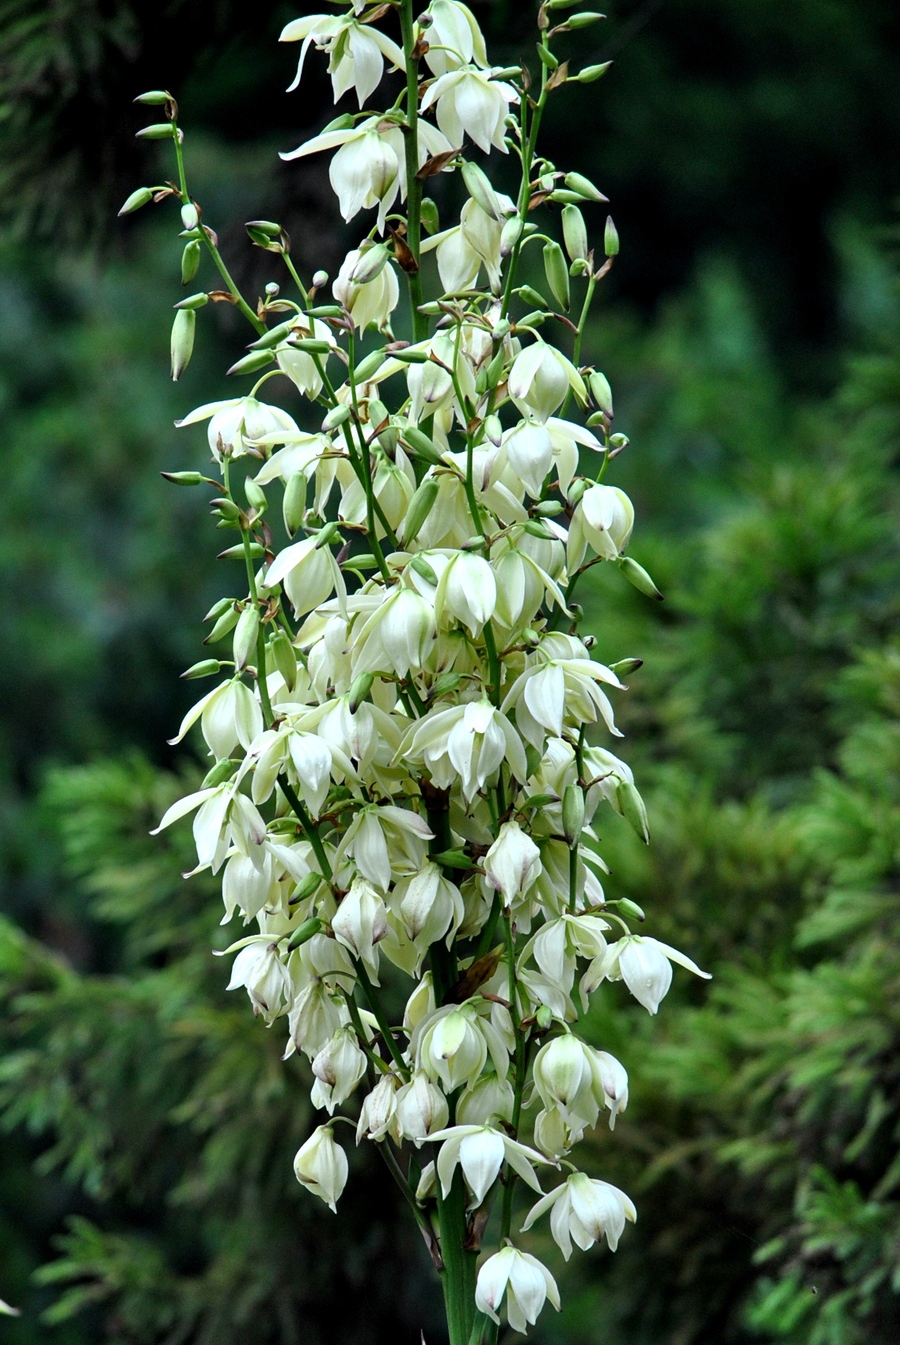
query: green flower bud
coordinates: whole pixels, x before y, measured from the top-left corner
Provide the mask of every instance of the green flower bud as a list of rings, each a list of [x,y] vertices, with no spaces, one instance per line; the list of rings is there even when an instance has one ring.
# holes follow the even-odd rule
[[[168,122],[151,125],[140,130],[136,134],[136,138],[147,140],[153,140],[172,139],[176,131],[174,124]]]
[[[286,530],[291,538],[295,535],[303,522],[306,510],[307,490],[307,481],[305,475],[300,472],[295,472],[288,479],[285,489],[283,500],[283,516]]]
[[[136,97],[132,102],[142,105],[163,105],[171,100],[171,94],[163,90],[151,90]]]
[[[566,840],[570,847],[576,845],[584,827],[585,808],[584,793],[579,785],[568,785],[564,791],[562,811],[563,831]]]
[[[436,588],[439,582],[438,577],[433,568],[422,554],[415,555],[410,563],[413,570],[429,584]]]
[[[528,327],[530,328],[542,326],[549,314],[545,311],[532,311],[520,318],[516,320],[515,327]]]
[[[479,166],[465,159],[462,164],[461,171],[466,188],[470,196],[489,217],[498,223],[504,218],[502,209],[498,198],[487,176]]]
[[[390,251],[384,243],[378,243],[362,251],[351,275],[351,282],[360,285],[372,282],[381,274],[390,257]]]
[[[577,478],[571,485],[567,495],[568,502],[574,507],[579,503],[587,490],[588,482],[583,478]]]
[[[640,668],[643,664],[643,660],[639,658],[627,658],[610,665],[611,670],[620,678],[626,677]]]
[[[248,553],[251,559],[261,559],[265,554],[265,547],[256,542],[234,544],[217,554],[217,559],[231,559],[244,562]]]
[[[566,174],[564,181],[566,187],[572,191],[577,193],[584,199],[599,202],[605,202],[609,199],[599,191],[590,180],[578,173],[572,172]]]
[[[421,364],[428,363],[432,357],[428,351],[411,348],[397,350],[392,352],[392,358],[402,363],[409,364],[413,364],[417,363]]]
[[[440,465],[442,461],[442,456],[436,445],[425,433],[414,426],[410,426],[401,432],[404,441],[412,450],[415,455],[433,465]]]
[[[371,378],[380,368],[387,358],[387,352],[381,348],[372,352],[361,361],[356,367],[355,374],[357,382],[364,382]]]
[[[337,428],[348,420],[352,414],[350,407],[343,405],[338,405],[328,412],[322,423],[322,430],[327,433],[332,431]]]
[[[542,1004],[538,1006],[535,1016],[536,1024],[540,1030],[547,1031],[552,1026],[553,1020],[552,1010],[546,1004]]]
[[[351,685],[348,698],[348,708],[351,714],[355,714],[361,705],[367,698],[374,682],[374,675],[370,673],[363,673],[358,676]]]
[[[185,310],[196,311],[206,306],[209,301],[207,293],[201,291],[178,302],[173,306],[177,310]]]
[[[236,670],[240,672],[245,668],[256,648],[256,643],[260,622],[258,606],[254,604],[245,608],[241,613],[235,628],[233,646],[233,653]]]
[[[593,11],[586,11],[572,16],[566,21],[567,27],[574,31],[587,27],[606,17],[601,13]]]
[[[646,919],[645,913],[641,907],[631,900],[627,898],[620,898],[616,903],[621,913],[642,922]]]
[[[439,227],[439,215],[437,207],[434,201],[427,196],[422,199],[420,210],[420,217],[422,226],[427,234],[431,235],[438,231]]]
[[[271,363],[275,357],[271,351],[263,350],[251,351],[251,352],[231,366],[226,372],[227,376],[252,373],[256,373]]]
[[[582,212],[574,205],[566,205],[562,212],[562,222],[564,239],[566,250],[571,261],[586,260],[588,255],[588,242],[586,226]]]
[[[538,503],[535,507],[535,513],[542,517],[554,517],[563,512],[564,507],[560,501],[547,500]]]
[[[227,600],[229,605],[227,610],[223,613],[215,623],[208,636],[204,639],[203,644],[217,643],[232,631],[238,622],[240,612],[234,608],[233,601]]]
[[[619,236],[611,216],[607,216],[604,235],[604,249],[606,257],[613,257],[619,254]]]
[[[293,329],[296,319],[290,319],[269,329],[249,346],[250,350],[270,349],[289,339]]]
[[[524,302],[529,303],[543,309],[548,307],[547,299],[537,291],[529,285],[523,285],[518,288],[517,292]]]
[[[611,387],[605,375],[598,371],[592,371],[588,376],[587,380],[590,393],[596,405],[611,418],[613,417],[613,401]]]
[[[211,788],[223,783],[230,779],[240,762],[233,759],[223,758],[215,763],[202,781],[202,788]]]
[[[646,810],[644,803],[636,787],[630,782],[623,780],[618,783],[616,791],[616,801],[619,806],[622,815],[630,824],[638,836],[645,844],[649,844],[650,835]]]
[[[204,622],[212,621],[219,617],[232,606],[235,600],[229,597],[220,599],[217,603],[216,602],[203,619]]]
[[[306,899],[313,894],[324,881],[321,874],[313,872],[305,877],[296,887],[290,899],[289,904],[293,905]]]
[[[461,677],[459,673],[453,672],[446,672],[437,677],[431,688],[431,698],[438,698],[455,690],[460,683]]]
[[[319,355],[327,355],[331,352],[332,348],[331,344],[326,340],[319,338],[297,338],[295,337],[290,339],[289,344],[291,348],[310,354]]]
[[[268,501],[265,492],[261,486],[256,483],[250,476],[244,479],[244,492],[249,505],[256,509],[258,514],[264,512],[267,507]]]
[[[559,64],[558,60],[549,49],[541,44],[537,44],[537,52],[540,60],[549,70],[555,70]]]
[[[407,549],[418,534],[434,506],[439,492],[439,483],[432,477],[423,480],[416,490],[409,504],[402,526],[401,538],[403,547]]]
[[[219,660],[213,659],[206,659],[194,664],[181,674],[181,680],[193,680],[218,674],[221,670],[223,665]]]
[[[556,241],[550,241],[543,247],[543,253],[545,274],[551,291],[559,304],[565,310],[569,309],[570,293],[568,269],[562,249]]]
[[[191,230],[196,229],[199,223],[199,213],[196,205],[192,202],[187,202],[181,206],[181,219],[184,230]]]
[[[651,577],[646,570],[630,557],[626,556],[621,556],[618,561],[619,567],[631,584],[644,594],[658,601],[663,601],[663,595],[657,588]]]
[[[343,541],[336,521],[330,521],[323,526],[315,535],[315,549],[319,549],[330,544],[335,541]]]
[[[201,473],[196,471],[181,471],[172,473],[166,472],[161,472],[163,478],[174,484],[186,486],[192,486],[200,484],[204,479]]]
[[[142,187],[131,193],[117,213],[120,217],[134,212],[150,202],[153,198],[153,192],[148,188]]]
[[[313,917],[303,922],[292,934],[288,942],[288,949],[292,950],[300,946],[322,931],[323,923],[320,919]],[[318,887],[322,878],[318,875],[309,874],[310,878],[316,877],[317,881],[313,890]]]
[[[177,312],[173,323],[170,341],[171,367],[171,376],[173,381],[177,381],[189,363],[193,350],[196,316],[192,309],[184,309]]]
[[[344,314],[344,310],[340,305],[332,304],[321,304],[313,307],[307,310],[307,316],[311,317],[330,318],[342,318]],[[317,272],[315,276],[324,276],[323,284],[327,282],[328,277],[326,272]]]
[[[329,277],[328,272],[322,269],[318,269],[313,275],[312,280],[312,290],[314,291],[322,288],[327,284]],[[334,315],[339,316],[340,312]]]
[[[296,681],[297,669],[297,659],[294,649],[288,636],[283,630],[278,630],[268,646],[270,652],[276,668],[283,679],[289,691],[293,690]]]
[[[516,215],[508,219],[502,227],[500,239],[500,257],[506,257],[511,253],[523,234],[524,226],[520,217]]]
[[[601,64],[588,66],[583,69],[576,75],[569,77],[582,84],[588,84],[594,82],[603,76],[611,66],[613,62],[609,61]]]
[[[373,553],[363,553],[348,558],[342,562],[342,567],[361,572],[376,568],[378,562]]]

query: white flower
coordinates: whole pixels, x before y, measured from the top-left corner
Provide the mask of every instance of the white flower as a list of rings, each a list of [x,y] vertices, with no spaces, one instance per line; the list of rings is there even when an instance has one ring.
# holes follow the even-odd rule
[[[378,985],[378,958],[377,945],[387,932],[387,912],[382,898],[372,886],[363,879],[357,878],[343,898],[336,914],[332,920],[332,929],[337,940],[363,962],[374,982]]]
[[[281,409],[248,396],[214,402],[202,405],[174,424],[179,428],[187,426],[209,419],[208,440],[213,457],[220,462],[224,456],[237,457],[245,455],[254,444],[265,436],[279,432],[300,433],[292,417]]]
[[[392,904],[398,913],[405,932],[416,948],[418,955],[417,970],[431,945],[445,938],[448,948],[460,926],[465,914],[463,899],[459,890],[443,873],[437,864],[426,862],[417,874],[397,882],[392,897]]]
[[[629,498],[622,489],[596,484],[588,489],[575,509],[570,526],[567,546],[569,570],[573,572],[581,563],[588,545],[602,559],[613,560],[627,547],[634,521],[634,508]]]
[[[423,666],[432,646],[435,634],[433,607],[423,596],[404,587],[382,599],[355,636],[353,644],[353,666],[355,674],[378,671],[395,671],[399,677],[406,677],[410,670],[419,671]]]
[[[428,49],[425,55],[426,62],[434,75],[439,76],[461,65],[474,64],[485,69],[488,63],[483,35],[471,10],[460,0],[432,0],[428,10],[432,22],[428,32]]]
[[[394,1134],[396,1130],[395,1120],[397,1111],[398,1089],[401,1081],[393,1074],[386,1074],[381,1077],[375,1087],[365,1098],[362,1105],[356,1133],[357,1145],[363,1137],[379,1142],[387,1133]]]
[[[570,1258],[573,1240],[580,1249],[585,1250],[605,1236],[611,1250],[615,1252],[626,1221],[636,1222],[635,1206],[626,1194],[614,1186],[581,1173],[575,1173],[560,1186],[537,1202],[530,1211],[521,1231],[526,1233],[541,1215],[551,1209],[551,1231],[566,1260]]]
[[[470,801],[506,759],[514,776],[522,782],[527,776],[527,764],[521,740],[508,719],[484,699],[428,714],[410,730],[399,749],[399,756],[424,761],[437,787],[447,789],[459,776],[466,801]]]
[[[279,582],[283,585],[298,617],[323,604],[335,590],[342,604],[346,601],[346,588],[343,576],[329,546],[319,546],[316,537],[312,536],[284,548],[269,567],[265,579],[266,588],[274,588]]]
[[[449,71],[436,79],[429,85],[420,105],[423,112],[435,104],[438,126],[453,147],[461,147],[466,134],[485,152],[489,152],[492,145],[504,153],[509,151],[504,139],[505,123],[509,105],[520,100],[512,84],[490,79],[488,74],[472,66]]]
[[[213,756],[218,760],[228,758],[238,742],[247,751],[262,730],[262,717],[259,705],[247,686],[237,678],[219,685],[198,701],[186,714],[175,737],[169,741],[171,746],[180,743],[199,718],[202,732]]]
[[[312,1072],[316,1079],[310,1096],[314,1106],[325,1107],[330,1114],[351,1095],[365,1073],[367,1062],[365,1054],[359,1045],[355,1030],[351,1024],[337,1032],[312,1060]]]
[[[509,1050],[502,1031],[478,1011],[482,1007],[489,1007],[483,1002],[471,1000],[460,1006],[443,1006],[419,1021],[412,1034],[410,1046],[417,1068],[440,1082],[446,1092],[450,1093],[463,1084],[472,1087],[484,1068],[489,1054],[498,1077],[505,1078],[509,1068]]]
[[[534,1257],[508,1245],[487,1259],[479,1270],[475,1296],[476,1307],[496,1322],[500,1321],[497,1311],[505,1295],[508,1321],[511,1329],[524,1334],[529,1324],[534,1324],[547,1298],[558,1311],[560,1307],[559,1292],[555,1281],[545,1267]]]
[[[670,987],[673,973],[671,963],[675,962],[704,979],[711,979],[711,974],[704,972],[689,957],[666,944],[648,936],[630,935],[609,946],[598,969],[603,975],[597,977],[596,984],[604,976],[609,980],[624,979],[628,988],[641,1005],[652,1015],[656,1015],[660,1003]]]
[[[331,16],[318,14],[296,19],[285,26],[279,40],[284,42],[299,41],[303,42],[297,73],[287,92],[295,90],[299,85],[307,52],[311,44],[330,53],[329,72],[332,78],[334,101],[338,101],[351,86],[355,88],[360,109],[382,79],[385,56],[396,70],[404,67],[403,51],[373,25],[362,25],[349,16]]]
[[[298,1181],[313,1193],[317,1195],[336,1213],[336,1204],[346,1184],[348,1173],[348,1164],[345,1152],[335,1143],[331,1126],[327,1125],[317,1128],[298,1152],[294,1160],[294,1171]]]
[[[400,1089],[397,1095],[397,1123],[402,1136],[419,1144],[446,1125],[449,1115],[448,1103],[443,1093],[428,1077],[424,1072],[417,1070],[407,1084]]]
[[[310,981],[300,992],[291,1006],[288,1021],[289,1025],[290,1043],[287,1054],[291,1054],[294,1049],[300,1049],[312,1060],[343,1024],[347,1012],[342,1002],[338,1001],[321,979],[317,978]],[[336,940],[329,940],[333,945]]]
[[[334,296],[350,313],[356,328],[362,331],[371,325],[382,331],[389,325],[390,316],[399,302],[399,287],[396,273],[391,263],[385,264],[373,279],[361,282],[353,278],[361,257],[366,253],[361,249],[353,249],[347,255],[332,286]]]
[[[485,874],[492,887],[502,895],[505,907],[512,906],[522,898],[540,875],[542,867],[539,848],[514,820],[503,824],[484,861]]]
[[[615,1117],[626,1108],[628,1097],[627,1074],[619,1062],[607,1052],[598,1051],[588,1046],[572,1033],[566,1033],[545,1044],[538,1053],[533,1066],[533,1075],[537,1091],[546,1109],[557,1109],[562,1120],[573,1130],[595,1126],[602,1105],[610,1110],[610,1128],[614,1127]]]
[[[440,624],[445,610],[465,625],[476,636],[493,614],[497,601],[496,579],[489,563],[484,559],[469,552],[457,552],[444,569],[439,581],[434,600],[435,619]]]
[[[533,1189],[540,1191],[540,1186],[532,1165],[548,1161],[542,1155],[489,1126],[458,1125],[432,1133],[429,1138],[434,1142],[443,1141],[437,1160],[436,1168],[445,1198],[449,1195],[456,1166],[460,1165],[467,1184],[472,1194],[471,1207],[477,1207],[481,1204],[497,1177],[504,1160]]]
[[[511,1123],[514,1109],[515,1095],[509,1079],[502,1079],[492,1073],[479,1078],[473,1087],[465,1090],[457,1100],[456,1119],[459,1125],[489,1126],[497,1121]]]
[[[316,357],[306,351],[295,349],[289,343],[276,348],[276,359],[279,367],[294,383],[303,394],[313,400],[319,396],[323,386],[322,370],[328,355]],[[333,349],[337,343],[331,327],[321,320],[300,317],[292,329],[291,336],[302,339],[311,338],[326,341]]]
[[[278,944],[271,942],[269,936],[260,935],[239,951],[233,965],[231,977],[226,989],[230,990],[243,987],[247,990],[255,1015],[261,1015],[270,1022],[282,1012],[290,998],[292,989],[290,975],[278,952]]]
[[[558,349],[539,340],[523,349],[515,358],[509,373],[508,388],[510,397],[523,416],[533,415],[539,422],[546,422],[563,403],[571,387],[579,397],[586,399],[587,393],[581,376],[573,364]]]

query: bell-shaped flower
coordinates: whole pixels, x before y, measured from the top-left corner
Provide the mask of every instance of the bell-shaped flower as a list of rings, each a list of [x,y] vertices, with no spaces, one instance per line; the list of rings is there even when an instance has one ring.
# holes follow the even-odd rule
[[[596,1124],[602,1106],[610,1110],[610,1128],[614,1126],[616,1116],[626,1108],[628,1097],[627,1075],[620,1063],[607,1052],[598,1051],[588,1046],[571,1032],[548,1041],[537,1054],[533,1068],[535,1085],[545,1109],[556,1108],[564,1122],[572,1129],[582,1129]]]
[[[362,1105],[356,1133],[357,1145],[364,1137],[377,1142],[389,1134],[399,1139],[399,1133],[396,1122],[398,1091],[401,1082],[393,1073],[382,1075],[375,1087],[365,1098]]]
[[[597,968],[597,973],[612,981],[622,979],[636,999],[652,1015],[656,1015],[660,1003],[670,987],[673,973],[671,963],[675,962],[703,979],[711,979],[711,974],[703,971],[689,957],[668,945],[648,936],[629,935],[610,945]]]
[[[361,809],[348,829],[341,847],[341,853],[351,857],[362,876],[387,892],[395,875],[418,873],[425,863],[426,843],[434,837],[427,822],[414,811],[390,805],[372,806]]]
[[[489,1126],[455,1125],[448,1129],[435,1132],[429,1137],[433,1142],[443,1141],[437,1160],[436,1166],[444,1197],[449,1195],[456,1166],[460,1166],[472,1196],[470,1207],[475,1208],[481,1204],[497,1177],[504,1161],[533,1189],[540,1191],[540,1186],[532,1164],[547,1162],[541,1154]]]
[[[636,1210],[628,1196],[613,1185],[578,1172],[569,1177],[564,1183],[538,1201],[529,1212],[521,1231],[526,1232],[546,1211],[551,1210],[551,1231],[566,1260],[570,1259],[573,1242],[584,1251],[605,1236],[611,1250],[615,1251],[627,1220],[636,1222]]]
[[[439,1081],[446,1092],[452,1092],[463,1084],[472,1087],[482,1071],[489,1054],[498,1077],[506,1078],[509,1066],[509,1048],[502,1031],[481,1010],[486,1006],[483,1001],[471,1000],[460,1006],[443,1006],[419,1021],[412,1034],[410,1048],[418,1068]]]
[[[346,1021],[347,1012],[342,995],[336,996],[320,977],[316,977],[307,983],[292,1002],[288,1018],[290,1043],[286,1054],[291,1055],[295,1049],[299,1049],[312,1061]]]
[[[245,925],[268,905],[278,904],[280,890],[275,861],[272,854],[268,853],[261,868],[249,856],[236,852],[228,860],[223,870],[222,893],[226,912],[222,924],[230,920],[236,908],[242,910]]]
[[[279,952],[279,945],[272,942],[269,936],[256,936],[238,951],[232,969],[232,974],[226,989],[245,988],[253,1006],[254,1015],[262,1016],[268,1023],[285,1011],[292,992],[291,976]]]
[[[251,800],[237,790],[236,783],[232,782],[195,791],[172,804],[151,834],[155,835],[196,809],[193,825],[193,834],[198,856],[198,868],[210,867],[216,873],[226,858],[230,844],[236,844],[242,853],[249,855],[260,866],[265,858],[266,824]]]
[[[529,495],[534,499],[540,499],[545,479],[553,463],[553,442],[547,426],[539,420],[528,419],[522,421],[505,435],[504,440],[509,464],[523,483]]]
[[[487,154],[492,146],[505,153],[509,151],[505,139],[505,123],[510,104],[519,102],[519,95],[513,86],[500,80],[491,79],[488,73],[470,66],[448,71],[429,84],[421,104],[423,113],[434,104],[439,128],[453,146],[461,147],[466,134]]]
[[[266,587],[272,588],[282,583],[298,617],[318,607],[336,591],[341,604],[346,601],[346,588],[343,575],[328,545],[319,545],[314,535],[284,548],[270,565],[265,577]]]
[[[311,1099],[315,1107],[324,1107],[330,1114],[353,1093],[366,1071],[367,1059],[359,1044],[355,1029],[351,1024],[340,1029],[313,1058],[311,1066],[315,1081],[311,1093]]]
[[[433,606],[417,592],[401,587],[382,600],[353,637],[353,666],[355,674],[378,671],[393,672],[405,678],[411,670],[417,672],[422,669],[431,650],[435,635]]]
[[[524,417],[532,416],[540,422],[546,422],[564,402],[571,388],[579,398],[585,399],[587,395],[582,377],[573,364],[556,348],[540,340],[525,348],[517,355],[511,367],[508,380],[508,390],[511,399]]]
[[[392,903],[398,914],[405,932],[417,950],[418,957],[417,970],[432,944],[446,938],[448,948],[465,915],[463,899],[458,887],[449,880],[437,864],[426,862],[414,875],[397,882],[392,895]]]
[[[573,1128],[568,1125],[557,1107],[551,1107],[540,1110],[535,1118],[533,1127],[534,1141],[538,1148],[550,1158],[555,1161],[566,1155],[583,1138],[584,1127]]]
[[[356,328],[361,332],[371,326],[383,331],[389,326],[390,318],[399,301],[399,287],[396,272],[390,263],[385,264],[371,279],[357,279],[361,261],[366,255],[363,249],[354,249],[348,253],[332,286],[334,297],[350,314]]]
[[[238,743],[247,751],[262,730],[262,716],[259,704],[245,683],[238,678],[222,683],[204,696],[184,716],[176,736],[170,740],[170,746],[180,743],[193,725],[199,720],[202,733],[215,759],[220,761],[229,757]]]
[[[515,707],[517,728],[524,738],[542,753],[546,735],[561,737],[564,724],[581,725],[602,719],[609,731],[616,736],[622,736],[615,726],[613,708],[600,683],[621,689],[621,682],[611,669],[591,659],[585,650],[585,658],[553,658],[552,640],[556,637],[550,637],[542,645],[539,655],[515,682],[505,697],[502,708],[505,713]]]
[[[250,396],[203,404],[175,423],[179,429],[209,419],[207,434],[213,458],[220,463],[226,457],[234,458],[245,455],[265,436],[276,432],[299,433],[298,427],[291,416],[279,408],[259,401]]]
[[[301,41],[302,45],[297,73],[287,92],[295,91],[300,82],[307,52],[311,44],[329,53],[329,73],[332,79],[334,102],[338,101],[350,87],[355,88],[360,109],[382,79],[385,57],[396,70],[404,67],[404,52],[374,25],[358,23],[351,15],[334,16],[317,14],[296,19],[288,23],[282,31],[279,40],[284,42]]]
[[[459,777],[466,800],[470,801],[506,759],[515,778],[523,782],[527,775],[527,764],[521,740],[508,719],[484,699],[430,713],[416,723],[401,742],[398,755],[425,763],[437,788],[449,788]]]
[[[505,907],[512,907],[518,904],[535,882],[542,870],[540,850],[515,820],[501,825],[497,838],[485,856],[484,865],[485,875],[492,887],[501,894]]]
[[[634,508],[628,496],[620,488],[596,484],[588,489],[574,510],[570,526],[567,548],[569,571],[573,572],[582,564],[588,545],[600,558],[614,561],[628,545],[634,521]]]
[[[403,1085],[397,1095],[397,1122],[400,1134],[405,1138],[419,1144],[432,1137],[433,1132],[442,1130],[447,1123],[449,1112],[447,1100],[443,1092],[424,1072],[417,1070],[413,1074],[409,1082]]]
[[[436,622],[440,624],[446,612],[467,626],[473,636],[477,635],[493,614],[497,600],[496,579],[489,563],[484,558],[462,551],[454,555],[441,574],[434,600]]]
[[[370,883],[358,877],[343,898],[331,923],[335,938],[362,961],[374,982],[378,984],[378,957],[377,944],[387,933],[387,911],[383,900]]]
[[[323,387],[323,370],[327,355],[314,356],[308,352],[294,347],[289,342],[276,348],[276,358],[279,368],[293,381],[298,390],[313,401],[318,397]],[[333,329],[324,321],[300,316],[290,332],[293,338],[306,339],[311,338],[327,342],[333,349],[337,344]]]
[[[551,1274],[534,1256],[519,1251],[511,1246],[506,1246],[485,1261],[478,1272],[475,1296],[476,1307],[499,1324],[498,1310],[505,1298],[507,1316],[510,1328],[525,1335],[529,1326],[535,1323],[547,1299],[559,1311],[560,1301],[557,1285]]]
[[[428,49],[425,54],[425,60],[433,75],[439,76],[460,66],[473,64],[483,69],[488,65],[484,38],[472,12],[461,0],[431,0],[428,11],[432,23],[428,31]]]
[[[294,1165],[295,1176],[302,1185],[318,1196],[336,1213],[336,1202],[345,1188],[348,1175],[348,1163],[345,1152],[334,1140],[332,1126],[326,1125],[317,1128],[295,1156]]]

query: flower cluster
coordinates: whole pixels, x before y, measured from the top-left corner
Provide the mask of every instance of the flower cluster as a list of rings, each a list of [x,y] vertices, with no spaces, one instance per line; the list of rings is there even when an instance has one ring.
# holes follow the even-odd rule
[[[631,929],[639,908],[607,896],[594,818],[610,806],[647,838],[647,819],[629,767],[610,750],[616,697],[639,660],[598,663],[572,595],[582,574],[601,562],[655,597],[653,581],[627,553],[634,519],[628,496],[603,478],[626,437],[612,433],[612,396],[605,376],[580,358],[593,291],[619,249],[614,226],[607,220],[602,261],[589,245],[584,210],[605,199],[592,183],[539,157],[535,143],[546,99],[568,81],[597,79],[605,66],[570,74],[550,43],[602,16],[577,13],[551,27],[560,0],[542,6],[539,86],[489,64],[477,22],[461,0],[434,0],[416,20],[409,0],[398,3],[402,47],[377,26],[392,8],[355,1],[345,13],[296,19],[281,36],[302,43],[298,81],[310,46],[327,52],[336,100],[352,88],[359,107],[283,158],[333,151],[329,172],[345,221],[375,211],[370,231],[348,255],[328,295],[323,272],[301,284],[280,225],[254,220],[250,239],[282,259],[299,287],[299,303],[271,283],[254,309],[229,281],[229,297],[253,323],[257,337],[230,373],[259,375],[250,393],[196,408],[180,425],[204,424],[218,479],[183,471],[173,481],[214,484],[213,514],[240,539],[223,554],[245,562],[247,589],[213,607],[208,644],[231,640],[231,658],[203,660],[187,676],[225,675],[187,714],[175,742],[198,724],[213,763],[202,787],[167,811],[160,828],[192,813],[199,868],[221,873],[225,922],[239,915],[250,931],[234,943],[230,989],[245,988],[256,1014],[285,1033],[286,1051],[308,1061],[312,1103],[328,1117],[296,1154],[296,1178],[334,1209],[348,1178],[348,1159],[333,1130],[340,1118],[377,1145],[406,1193],[444,1278],[452,1343],[468,1345],[476,1321],[490,1341],[501,1309],[520,1332],[559,1294],[548,1270],[513,1244],[513,1189],[519,1179],[537,1195],[522,1232],[545,1214],[564,1256],[604,1239],[613,1250],[635,1209],[626,1194],[571,1167],[569,1152],[605,1116],[611,1128],[629,1100],[625,1066],[573,1030],[601,982],[620,980],[652,1014],[670,985],[672,960],[704,976],[687,956]],[[187,191],[175,103],[162,92],[142,100],[164,102],[178,160],[181,186],[141,190],[180,197],[186,241],[184,272],[192,280],[201,246],[219,260],[216,240]],[[508,153],[522,168],[517,200],[497,191],[469,149]],[[443,229],[425,186],[439,174],[456,174],[466,196],[457,222]],[[172,339],[175,377],[189,359],[196,311],[223,293],[201,293],[180,304]],[[366,107],[386,67],[406,74],[406,92],[383,114]],[[499,1249],[474,1269],[493,1203],[500,1192]],[[297,418],[259,395],[271,379],[297,399]],[[563,246],[534,222],[545,202],[562,222]],[[540,248],[547,288],[518,282]],[[408,328],[393,329],[405,277],[411,301]],[[579,321],[566,318],[573,279],[585,289]],[[421,277],[432,250],[437,296],[425,301]],[[268,514],[280,494],[286,543]]]

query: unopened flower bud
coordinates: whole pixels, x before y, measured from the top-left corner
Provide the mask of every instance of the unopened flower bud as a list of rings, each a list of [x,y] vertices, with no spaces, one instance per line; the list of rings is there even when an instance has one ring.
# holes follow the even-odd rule
[[[511,253],[522,236],[524,231],[524,226],[520,217],[516,215],[508,219],[502,227],[499,244],[500,257],[506,257]]]
[[[610,665],[610,669],[620,678],[626,677],[640,668],[643,664],[643,660],[638,658],[627,658]]]
[[[293,689],[296,681],[297,669],[297,658],[289,637],[283,630],[279,630],[270,643],[269,648],[275,666],[289,691]]]
[[[432,477],[426,477],[417,488],[410,502],[402,525],[401,538],[403,547],[407,550],[418,534],[433,508],[439,492],[439,482]]]
[[[149,188],[143,187],[132,192],[117,213],[120,217],[134,212],[150,202],[153,198],[153,193]]]
[[[174,307],[177,310],[188,309],[193,311],[197,311],[206,306],[209,301],[208,295],[202,291],[195,294],[191,295],[175,304]]]
[[[628,821],[638,836],[645,844],[649,844],[650,835],[646,808],[641,796],[632,782],[621,780],[616,789],[616,801],[623,817]]]
[[[251,352],[233,364],[226,372],[227,376],[257,373],[271,363],[274,358],[273,352],[264,349]]]
[[[592,397],[596,405],[607,415],[612,419],[613,413],[613,401],[611,388],[608,380],[604,374],[598,371],[592,371],[587,378],[588,386]]]
[[[158,106],[163,105],[171,100],[171,95],[168,91],[162,90],[151,90],[136,97],[133,102],[140,105]]]
[[[571,261],[586,260],[588,253],[588,242],[586,226],[582,213],[576,205],[566,205],[562,212],[562,222],[564,239],[566,250]]]
[[[314,273],[312,280],[312,285],[313,289],[319,289],[324,287],[328,283],[329,275],[327,271],[320,269]]]
[[[196,313],[191,309],[182,309],[176,312],[172,328],[170,343],[171,367],[171,376],[174,382],[179,379],[189,363],[193,349],[195,331]]]
[[[236,671],[242,671],[247,665],[252,655],[255,651],[257,634],[259,629],[259,611],[255,604],[245,608],[239,617],[235,630],[233,646]]]
[[[487,176],[479,166],[465,159],[462,164],[461,172],[467,190],[472,198],[488,216],[496,222],[500,222],[505,216],[499,200]]]
[[[196,206],[193,202],[189,202],[182,205],[181,210],[181,217],[183,228],[187,230],[191,230],[196,228],[199,222],[199,214]]]
[[[422,226],[428,234],[432,234],[438,231],[440,223],[438,209],[436,204],[430,197],[424,197],[421,202],[420,215]]]
[[[599,191],[590,180],[578,173],[570,172],[565,176],[565,186],[578,194],[584,199],[600,202],[606,202],[608,198]]]
[[[289,536],[293,537],[301,526],[306,513],[307,480],[303,472],[295,472],[288,478],[283,497],[283,515],[285,526]]]
[[[604,245],[605,255],[610,258],[619,254],[619,238],[618,233],[611,216],[607,216],[604,235]]]
[[[568,269],[562,249],[556,241],[550,241],[543,247],[543,253],[545,274],[552,293],[557,301],[564,310],[568,310],[570,299],[570,293]]]
[[[337,428],[348,420],[352,413],[350,407],[342,404],[331,409],[325,417],[322,423],[322,430],[327,433],[332,431]]]
[[[567,843],[571,846],[576,845],[584,826],[585,808],[584,793],[579,785],[568,785],[564,791],[562,811],[563,830]]]
[[[389,250],[385,244],[381,243],[360,251],[359,256],[350,274],[350,281],[358,285],[366,284],[376,279],[381,273],[388,261],[390,254]]]
[[[622,556],[618,562],[620,569],[632,585],[647,596],[659,601],[663,601],[663,594],[659,591],[651,577],[646,570],[630,557]]]
[[[135,138],[139,138],[143,140],[153,140],[172,139],[176,132],[175,124],[167,122],[155,124],[143,128],[137,132]]]
[[[221,671],[222,665],[220,661],[215,659],[206,659],[194,664],[181,674],[182,680],[190,680],[197,679],[217,674]]]
[[[601,64],[591,65],[584,68],[574,76],[569,76],[580,83],[585,84],[591,83],[602,77],[612,65],[612,60]]]

